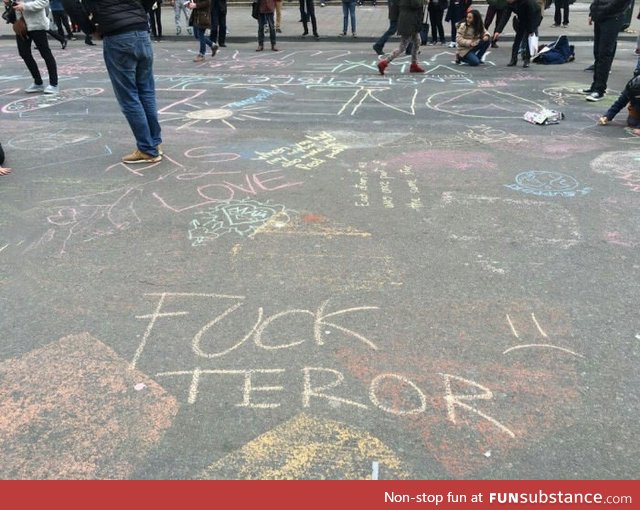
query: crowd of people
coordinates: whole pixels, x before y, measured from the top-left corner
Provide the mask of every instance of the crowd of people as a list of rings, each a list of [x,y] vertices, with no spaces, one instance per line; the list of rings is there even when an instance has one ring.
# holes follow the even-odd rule
[[[85,33],[85,44],[94,45],[93,37],[103,39],[103,56],[116,98],[136,141],[136,149],[121,160],[128,164],[159,162],[163,156],[161,132],[156,102],[151,34],[156,41],[162,40],[161,0],[5,0],[5,20],[13,25],[18,51],[34,81],[23,90],[27,93],[57,94],[59,90],[56,60],[48,44],[48,36],[64,41],[75,38],[74,29]],[[551,5],[550,0],[489,0],[485,16],[472,6],[472,0],[388,0],[389,27],[373,45],[373,50],[379,55],[378,70],[383,76],[392,61],[404,54],[411,56],[410,73],[425,73],[418,61],[418,48],[430,37],[425,32],[427,20],[431,21],[430,44],[446,44],[442,19],[451,24],[451,47],[456,49],[456,63],[477,66],[483,64],[488,47],[496,47],[501,34],[512,17],[515,34],[508,66],[515,66],[521,54],[524,68],[529,66],[537,37],[544,9]],[[587,70],[593,71],[592,84],[582,91],[588,101],[599,101],[604,97],[620,31],[625,28],[625,18],[634,0],[591,0],[588,21],[594,27],[593,64]],[[214,58],[220,47],[226,47],[227,0],[169,0],[174,12],[176,35],[182,34],[182,24],[199,41],[199,50],[194,61],[204,62],[207,46]],[[617,100],[599,120],[600,125],[608,124],[626,105],[629,111],[627,123],[640,136],[640,35],[636,52],[638,59],[634,73]],[[276,34],[281,32],[282,0],[255,0],[253,14],[258,24],[258,51],[264,51],[264,32],[268,31],[271,50],[277,51]],[[313,38],[319,39],[314,0],[299,0],[303,36],[309,35],[308,22],[312,27]],[[342,0],[343,14],[342,36],[346,36],[350,27],[352,36],[356,37],[356,0]],[[555,0],[554,26],[568,26],[570,0]],[[49,82],[46,86],[32,52],[33,42],[46,64]],[[400,35],[399,46],[388,54],[383,53],[385,44],[394,33]],[[3,167],[4,153],[0,144],[0,175],[7,175],[11,170]],[[50,30],[52,16],[57,31]],[[495,19],[494,32],[487,30]]]

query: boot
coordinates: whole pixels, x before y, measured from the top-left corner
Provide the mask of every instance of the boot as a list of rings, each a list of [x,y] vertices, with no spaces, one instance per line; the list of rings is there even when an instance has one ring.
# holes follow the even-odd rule
[[[409,71],[411,72],[409,73],[424,73],[425,71],[425,69],[418,65],[420,64],[416,63],[411,63]]]
[[[507,65],[508,66],[512,67],[517,65],[517,53],[514,54],[512,53],[511,59]]]
[[[377,65],[379,70],[380,75],[384,75],[385,74],[385,70],[388,66],[389,64],[389,60],[385,59],[381,60],[380,60]]]
[[[523,62],[523,68],[528,68],[530,64],[530,60],[527,58],[525,58]]]

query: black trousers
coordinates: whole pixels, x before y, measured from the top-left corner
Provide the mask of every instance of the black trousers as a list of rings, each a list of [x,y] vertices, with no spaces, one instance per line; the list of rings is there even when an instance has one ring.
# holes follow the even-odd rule
[[[60,11],[52,11],[53,19],[56,25],[58,34],[64,37],[64,32],[66,31],[68,38],[72,37],[72,34],[69,23],[69,19],[65,11],[64,10]]]
[[[554,25],[560,25],[561,23],[565,25],[569,24],[569,0],[554,0],[555,9],[554,16]]]
[[[16,35],[17,46],[19,54],[25,63],[29,71],[33,78],[35,84],[40,85],[44,83],[37,64],[32,54],[31,47],[33,41],[40,54],[45,62],[49,76],[49,81],[52,86],[58,86],[57,64],[48,44],[47,31],[43,30],[36,30],[32,31],[28,31],[26,39]]]
[[[609,74],[616,51],[618,34],[624,21],[624,16],[622,13],[600,21],[594,21],[594,42],[593,46],[594,58],[594,72],[591,90],[604,94],[606,90]]]
[[[516,24],[517,27],[512,48],[512,60],[517,60],[517,55],[522,44],[523,48],[523,61],[530,61],[530,54],[528,42],[528,34],[525,29],[526,28],[519,26],[522,24]]]
[[[444,29],[443,25],[444,9],[443,9],[437,5],[430,3],[428,6],[429,19],[431,24],[431,41],[436,42],[438,41],[444,43],[445,41]]]
[[[213,1],[211,9],[211,23],[210,38],[215,44],[224,45],[226,41],[226,36],[227,28],[226,23],[227,11],[226,6],[222,7],[217,1]]]
[[[314,0],[299,0],[300,11],[303,24],[303,29],[305,34],[308,33],[308,21],[311,21],[312,27],[313,35],[317,37],[318,36],[317,23],[315,13]]]

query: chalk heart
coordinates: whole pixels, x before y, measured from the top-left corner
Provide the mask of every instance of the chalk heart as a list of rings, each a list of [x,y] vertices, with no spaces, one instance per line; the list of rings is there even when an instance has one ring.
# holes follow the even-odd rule
[[[226,219],[229,226],[233,226],[245,224],[258,223],[262,223],[275,213],[274,209],[257,206],[252,204],[245,204],[241,205],[235,205],[222,208],[222,211]]]

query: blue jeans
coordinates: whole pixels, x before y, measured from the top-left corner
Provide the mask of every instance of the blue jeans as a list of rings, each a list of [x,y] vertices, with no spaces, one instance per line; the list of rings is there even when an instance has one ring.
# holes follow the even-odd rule
[[[199,55],[205,55],[207,45],[210,49],[213,45],[212,40],[206,36],[206,30],[201,28],[194,25],[193,28],[193,34],[196,39],[199,40]]]
[[[105,37],[103,41],[103,54],[107,70],[117,99],[123,113],[127,120],[136,140],[137,148],[144,153],[154,156],[158,155],[157,146],[162,143],[160,126],[158,119],[153,71],[153,54],[149,31],[133,31]]]
[[[356,20],[355,16],[356,12],[356,0],[343,1],[342,0],[343,20],[343,33],[347,33],[349,15],[351,20],[351,29],[352,33],[356,33]]]
[[[461,58],[461,60],[471,66],[478,66],[481,62],[484,54],[488,48],[490,44],[490,40],[481,40],[476,47],[472,48],[468,53]]]
[[[374,47],[378,47],[382,51],[384,46],[390,37],[396,33],[397,29],[397,20],[389,20],[389,26],[386,32],[375,42]]]

